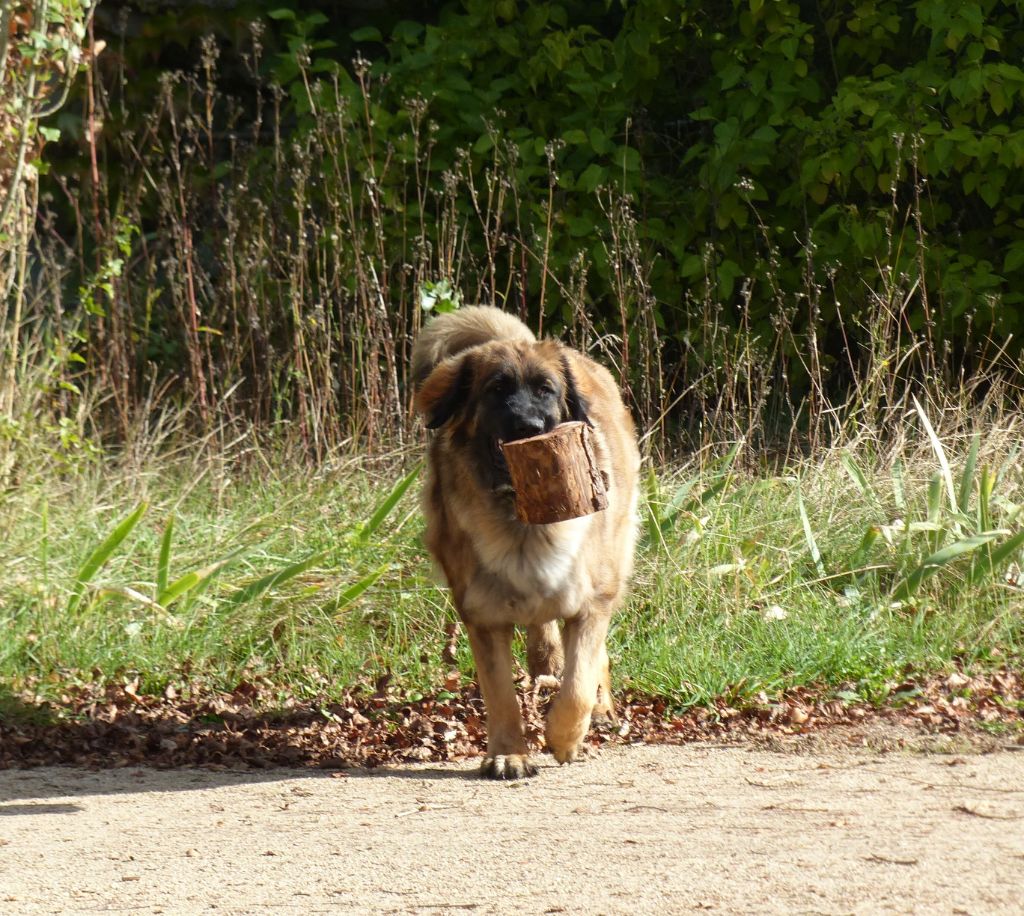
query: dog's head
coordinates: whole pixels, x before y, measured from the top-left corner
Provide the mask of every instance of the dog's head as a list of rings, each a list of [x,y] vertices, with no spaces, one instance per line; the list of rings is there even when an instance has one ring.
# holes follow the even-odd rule
[[[537,342],[493,342],[471,348],[441,362],[424,380],[416,395],[416,406],[423,415],[429,429],[449,428],[454,443],[472,451],[474,469],[485,488],[498,491],[509,489],[510,479],[500,446],[502,442],[513,441],[546,432],[563,422],[575,420],[590,423],[585,402],[579,391],[565,348],[552,341]]]

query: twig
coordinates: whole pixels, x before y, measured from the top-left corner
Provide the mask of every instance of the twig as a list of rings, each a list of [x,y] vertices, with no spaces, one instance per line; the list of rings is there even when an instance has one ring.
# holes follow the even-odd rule
[[[953,810],[959,812],[985,819],[1004,820],[1013,820],[1022,818],[1024,815],[1003,815],[986,813],[970,807],[964,804],[953,806]]]
[[[889,864],[894,864],[906,866],[917,865],[919,860],[915,858],[911,859],[904,859],[892,858],[875,854],[863,858],[867,861]]]
[[[917,779],[900,773],[889,773],[871,768],[865,767],[861,771],[874,773],[885,776],[899,778],[932,788],[942,788],[961,789],[968,788],[972,792],[983,792],[1003,794],[1019,794],[1024,793],[1024,788],[1020,789],[977,786],[966,786],[956,783],[948,783]]]
[[[415,814],[436,811],[455,809],[465,807],[465,805],[476,797],[475,795],[457,804],[445,805],[436,805],[422,804],[414,809],[398,813],[394,815],[395,819],[406,817]]]
[[[805,782],[788,782],[770,783],[757,781],[745,776],[745,782],[749,785],[760,788],[771,789],[793,788],[805,785]]]
[[[770,804],[762,807],[762,811],[776,811],[798,813],[813,813],[838,814],[843,812],[838,812],[833,809],[812,807],[804,807],[785,805]]]

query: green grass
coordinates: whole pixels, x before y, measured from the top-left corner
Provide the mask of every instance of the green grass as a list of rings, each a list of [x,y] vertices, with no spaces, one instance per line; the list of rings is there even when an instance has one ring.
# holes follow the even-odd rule
[[[295,696],[329,695],[390,672],[392,682],[414,692],[440,689],[449,666],[442,659],[445,623],[455,619],[446,592],[436,584],[420,538],[416,467],[348,460],[312,472],[283,454],[250,450],[232,458],[148,459],[141,466],[90,459],[70,470],[53,461],[22,462],[17,483],[0,496],[0,629],[0,694],[26,686],[55,699],[75,680],[138,678],[142,692],[191,681],[228,690],[244,679],[264,678]],[[1020,559],[1022,485],[1013,434],[1004,433],[945,443],[922,423],[907,432],[909,443],[883,453],[871,442],[799,462],[781,472],[740,470],[734,451],[716,462],[660,470],[646,481],[641,544],[632,596],[613,624],[610,641],[618,688],[663,695],[679,706],[809,685],[879,700],[907,673],[1014,663],[1024,648],[1024,593],[1006,578]],[[471,676],[472,662],[463,640],[458,665]]]

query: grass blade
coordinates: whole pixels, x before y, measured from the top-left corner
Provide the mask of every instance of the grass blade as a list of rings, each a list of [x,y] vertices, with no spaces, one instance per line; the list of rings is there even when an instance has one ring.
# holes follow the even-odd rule
[[[928,535],[929,548],[934,552],[938,550],[945,538],[945,526],[940,523],[942,504],[942,482],[939,474],[935,474],[929,482],[927,497],[928,517],[929,528],[933,533]]]
[[[958,505],[961,511],[966,511],[973,488],[973,482],[979,453],[981,437],[979,432],[975,432],[972,437],[972,441],[963,471],[961,475],[958,498]]]
[[[929,556],[894,588],[891,597],[895,602],[905,600],[915,594],[925,580],[954,559],[974,551],[1006,533],[1005,531],[991,531],[962,539],[939,550]]]
[[[971,586],[979,584],[982,579],[998,571],[1002,564],[1009,560],[1014,553],[1024,545],[1024,530],[1021,530],[994,549],[989,552],[988,556],[978,562],[970,572],[967,578],[967,585]]]
[[[698,476],[683,483],[677,490],[670,501],[659,509],[657,500],[660,494],[656,478],[652,469],[647,494],[646,506],[647,512],[646,525],[648,541],[652,544],[660,544],[667,547],[665,541],[681,513],[691,511],[688,505],[685,509],[681,504],[698,480]]]
[[[1002,481],[1008,472],[1015,471],[1018,467],[1018,457],[1024,445],[1024,441],[1018,440],[1012,446],[1009,452],[1002,461],[995,476],[997,481]]]
[[[166,609],[174,600],[195,587],[203,581],[202,571],[192,571],[180,577],[172,584],[157,592],[157,603]]]
[[[397,483],[386,497],[377,507],[368,521],[357,529],[355,536],[356,543],[365,544],[391,512],[418,476],[423,466],[422,460],[403,478]]]
[[[653,545],[657,545],[663,542],[661,515],[659,508],[661,497],[659,483],[655,473],[652,468],[648,474],[644,494],[644,505],[646,512],[644,523],[648,542]]]
[[[79,606],[87,584],[109,559],[117,548],[133,530],[147,509],[146,503],[140,503],[133,512],[118,524],[96,549],[92,551],[75,576],[72,592],[68,605],[68,612],[73,613]]]
[[[159,595],[167,591],[169,575],[170,554],[174,523],[174,516],[171,515],[163,532],[158,559],[157,574],[157,603],[164,604]]]
[[[892,468],[892,480],[894,501],[896,506],[899,511],[905,511],[906,507],[906,502],[902,460],[897,458],[893,463]]]
[[[701,481],[703,475],[699,474],[684,483],[677,489],[672,498],[660,514],[655,514],[658,521],[661,536],[667,534],[672,524],[680,514],[693,514],[707,502],[722,493],[728,485],[731,478],[732,469],[744,441],[742,438],[733,444],[728,453],[714,463],[714,469],[706,477],[714,482],[695,497],[687,501],[687,497],[697,483]]]
[[[681,512],[689,511],[688,507],[684,509],[682,505],[687,496],[700,479],[699,477],[693,477],[679,486],[669,502],[663,509],[658,520],[661,533],[666,536]]]
[[[849,476],[862,495],[874,502],[874,494],[863,471],[857,464],[849,453],[844,452],[841,457],[842,462]]]
[[[688,503],[684,510],[691,513],[695,512],[703,506],[710,500],[717,496],[724,491],[729,482],[729,477],[726,475],[703,491],[696,497]]]
[[[951,469],[942,445],[927,415],[915,396],[912,400],[928,436],[932,449],[935,454],[940,466],[942,478],[945,483],[952,512],[958,511],[957,495],[954,485]]]
[[[930,479],[928,487],[927,498],[928,519],[932,524],[937,524],[941,515],[942,499],[942,482],[939,475],[937,474]]]
[[[715,473],[725,475],[730,473],[741,448],[745,442],[745,438],[741,436],[733,445],[725,456],[717,462]]]
[[[377,569],[365,576],[342,591],[332,603],[330,613],[336,613],[342,611],[353,603],[378,580],[389,567],[390,563],[386,563]]]
[[[991,505],[992,495],[995,484],[995,477],[986,465],[981,470],[979,482],[978,511],[978,522],[981,530],[989,530],[991,526]]]
[[[303,560],[291,564],[273,573],[268,574],[238,590],[227,599],[227,605],[237,606],[252,601],[274,586],[279,585],[305,572],[325,559],[327,552],[322,551],[313,554]]]
[[[812,559],[818,572],[819,576],[824,577],[827,575],[823,561],[817,543],[810,525],[809,518],[803,501],[801,492],[798,484],[797,495],[798,507],[805,537]]]
[[[157,597],[157,603],[165,608],[184,594],[197,588],[205,583],[214,575],[238,557],[246,548],[240,547],[232,551],[220,560],[199,569],[185,574],[159,591]]]
[[[849,561],[849,571],[855,573],[866,561],[872,547],[880,534],[880,528],[875,525],[871,525],[866,529],[862,538],[857,547],[852,554]]]
[[[101,587],[97,592],[98,600],[109,597],[119,597],[127,599],[137,603],[151,610],[158,611],[165,614],[165,609],[151,598],[135,589],[126,586],[118,587]]]

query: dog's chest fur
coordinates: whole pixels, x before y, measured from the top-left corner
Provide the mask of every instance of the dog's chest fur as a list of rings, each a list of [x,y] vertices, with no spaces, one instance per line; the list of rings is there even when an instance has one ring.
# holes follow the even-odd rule
[[[581,552],[593,520],[589,516],[547,526],[529,526],[517,524],[499,535],[480,540],[475,546],[481,562],[488,572],[517,589],[547,599],[576,585]]]
[[[594,536],[595,515],[546,526],[524,525],[508,517],[507,507],[481,501],[447,505],[448,528],[433,542],[443,566],[462,579],[462,610],[481,622],[526,624],[575,615],[592,590],[585,560],[587,539]],[[455,563],[445,562],[445,553],[456,550],[460,558]]]

